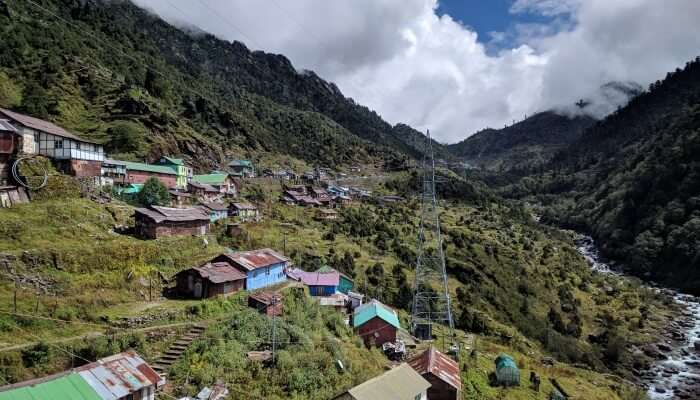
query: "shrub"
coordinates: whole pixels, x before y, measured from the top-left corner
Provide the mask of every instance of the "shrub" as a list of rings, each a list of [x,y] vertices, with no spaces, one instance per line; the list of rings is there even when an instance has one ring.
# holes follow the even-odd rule
[[[157,178],[151,177],[145,183],[142,189],[137,196],[137,202],[142,205],[146,206],[155,205],[167,205],[170,201],[170,195],[166,186],[159,180]]]

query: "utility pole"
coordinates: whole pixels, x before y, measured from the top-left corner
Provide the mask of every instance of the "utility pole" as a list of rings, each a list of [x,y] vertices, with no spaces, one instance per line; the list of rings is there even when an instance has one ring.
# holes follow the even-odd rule
[[[448,335],[455,341],[451,304],[448,288],[445,261],[439,221],[439,212],[436,194],[435,177],[435,164],[430,134],[428,130],[426,137],[426,142],[423,163],[421,204],[421,215],[417,248],[417,256],[411,322],[411,331],[418,338],[424,340],[432,340],[434,323],[443,324],[448,328]]]
[[[277,294],[273,293],[271,301],[272,313],[272,365],[275,366],[276,350],[276,317],[277,313],[275,307],[277,300]]]

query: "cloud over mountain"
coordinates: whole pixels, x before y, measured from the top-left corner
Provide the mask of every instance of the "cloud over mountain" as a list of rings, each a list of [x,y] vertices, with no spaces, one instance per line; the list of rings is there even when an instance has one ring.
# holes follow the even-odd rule
[[[511,7],[511,13],[533,13],[554,18],[548,25],[531,24],[513,27],[514,47],[489,52],[485,44],[490,38],[480,38],[474,31],[447,15],[437,16],[437,0],[355,0],[351,2],[311,0],[252,2],[240,0],[136,0],[142,5],[153,10],[171,22],[193,24],[221,37],[243,41],[250,47],[285,54],[300,69],[312,69],[324,78],[334,81],[346,95],[374,109],[390,122],[405,122],[419,129],[429,128],[439,140],[454,142],[484,127],[499,127],[539,110],[570,104],[610,81],[632,81],[645,85],[700,54],[700,3],[696,0],[673,0],[660,5],[658,0],[516,0]]]

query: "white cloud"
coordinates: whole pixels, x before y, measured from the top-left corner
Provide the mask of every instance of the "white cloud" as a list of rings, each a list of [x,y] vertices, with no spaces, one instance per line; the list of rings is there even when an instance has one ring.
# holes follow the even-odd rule
[[[440,140],[454,142],[484,127],[499,127],[539,110],[570,104],[577,99],[591,96],[602,84],[615,80],[648,84],[700,53],[700,0],[668,0],[660,7],[658,0],[515,0],[511,13],[533,13],[552,17],[554,22],[548,25],[534,24],[515,26],[509,39],[506,34],[494,33],[482,40],[473,30],[449,17],[436,15],[437,0],[363,0],[343,1],[309,0],[282,1],[218,0],[136,0],[172,22],[187,21],[219,36],[243,41],[251,47],[284,54],[300,69],[312,69],[324,78],[334,81],[346,95],[376,110],[391,123],[406,122],[421,130],[429,129]],[[512,49],[488,52],[483,42],[515,43]]]

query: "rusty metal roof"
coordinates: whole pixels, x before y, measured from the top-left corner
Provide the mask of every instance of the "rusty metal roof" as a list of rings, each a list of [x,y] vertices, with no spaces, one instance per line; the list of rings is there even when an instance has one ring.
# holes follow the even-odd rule
[[[192,267],[191,269],[196,271],[201,277],[215,283],[220,283],[246,279],[246,274],[240,271],[229,264],[224,262],[216,262],[212,263],[206,263],[197,267]],[[181,273],[188,270],[186,270],[179,272]]]
[[[95,142],[81,138],[50,122],[11,111],[0,107],[0,112],[10,119],[26,127],[34,129],[58,136],[82,142],[95,144]]]
[[[231,253],[225,254],[226,257],[234,263],[243,268],[247,271],[251,271],[281,263],[285,263],[289,262],[289,259],[269,248],[255,250]]]
[[[272,304],[274,298],[276,304],[282,302],[282,295],[277,293],[264,291],[250,294],[249,297],[263,304],[268,305]]]
[[[126,351],[74,369],[104,400],[116,400],[150,386],[161,387],[166,381],[158,375],[139,355],[132,351]]]
[[[458,390],[462,390],[460,371],[458,363],[446,355],[438,351],[432,345],[426,351],[407,362],[412,367],[421,375],[429,373]]]
[[[201,221],[209,221],[209,216],[199,208],[194,207],[181,209],[157,206],[152,206],[149,208],[138,208],[134,211],[138,214],[141,214],[148,217],[158,223],[167,221],[172,222]]]

